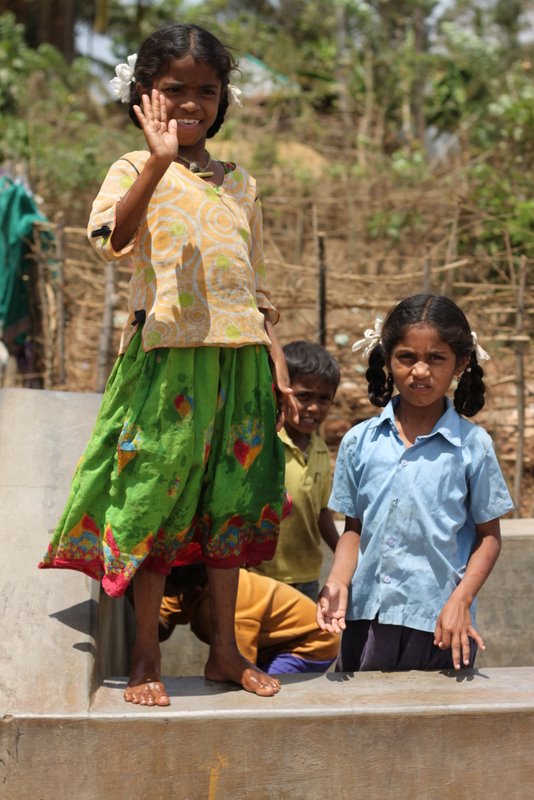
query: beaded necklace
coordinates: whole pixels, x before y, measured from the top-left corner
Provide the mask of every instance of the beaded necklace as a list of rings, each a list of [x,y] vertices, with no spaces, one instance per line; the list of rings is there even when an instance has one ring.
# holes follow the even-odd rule
[[[195,160],[188,160],[185,156],[178,154],[176,159],[183,162],[191,172],[201,178],[213,177],[214,173],[215,172],[207,170],[212,160],[208,151],[206,151],[207,157],[207,161],[203,167]]]

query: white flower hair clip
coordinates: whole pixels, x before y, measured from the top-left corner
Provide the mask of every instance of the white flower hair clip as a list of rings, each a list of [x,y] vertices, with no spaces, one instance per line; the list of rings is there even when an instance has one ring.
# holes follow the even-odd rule
[[[116,77],[109,82],[111,87],[112,93],[114,97],[124,103],[129,102],[130,96],[130,91],[131,83],[135,81],[134,73],[137,57],[137,53],[127,56],[127,63],[118,64],[115,68]]]
[[[228,99],[228,103],[229,107],[234,106],[243,107],[242,99],[242,90],[236,86],[232,84],[228,84],[227,89]]]
[[[477,361],[483,361],[490,360],[490,355],[482,348],[478,342],[478,340],[476,332],[472,331],[471,334],[473,342],[474,348],[475,354],[476,352]]]
[[[352,351],[355,352],[363,348],[362,358],[367,359],[371,352],[376,345],[380,343],[383,324],[382,318],[377,317],[374,324],[374,328],[369,328],[364,331],[364,338],[357,341],[352,345]]]

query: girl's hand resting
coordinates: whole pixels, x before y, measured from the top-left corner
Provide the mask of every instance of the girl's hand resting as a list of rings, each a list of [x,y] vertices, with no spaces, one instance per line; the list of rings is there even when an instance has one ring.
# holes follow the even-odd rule
[[[277,431],[281,430],[287,417],[293,421],[298,424],[299,414],[293,390],[290,385],[284,358],[283,365],[277,365],[276,361],[272,358],[272,370],[274,385],[277,397],[278,411],[276,426]]]
[[[466,603],[451,596],[440,613],[436,625],[434,635],[434,644],[443,650],[451,648],[454,668],[458,670],[462,666],[468,666],[470,662],[470,649],[469,636],[473,639],[481,649],[485,649],[484,641],[472,624],[469,607]]]
[[[321,590],[317,604],[316,611],[316,617],[317,623],[321,630],[339,634],[346,628],[345,618],[348,598],[348,587],[330,579]]]
[[[142,128],[150,153],[155,157],[170,164],[177,157],[179,146],[177,128],[177,123],[175,119],[168,120],[164,95],[153,89],[150,95],[145,92],[142,96],[142,108],[134,104],[133,109]]]
[[[290,382],[287,365],[283,351],[278,341],[273,325],[268,316],[267,312],[263,311],[265,328],[267,334],[271,342],[269,350],[269,356],[274,385],[277,397],[278,411],[276,425],[276,431],[281,430],[287,417],[289,417],[294,423],[298,423],[299,417],[298,408]]]

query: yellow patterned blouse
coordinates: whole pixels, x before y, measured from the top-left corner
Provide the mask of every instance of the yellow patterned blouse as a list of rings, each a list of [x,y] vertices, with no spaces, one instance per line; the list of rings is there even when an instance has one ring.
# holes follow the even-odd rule
[[[209,184],[176,162],[171,164],[154,193],[133,240],[118,253],[113,250],[110,240],[115,224],[115,206],[137,177],[149,155],[145,150],[127,154],[112,165],[93,204],[88,227],[88,237],[103,260],[130,259],[133,267],[129,293],[129,318],[121,337],[120,352],[124,353],[134,333],[135,311],[147,313],[142,335],[145,351],[160,347],[191,347],[212,345],[238,347],[248,344],[269,344],[261,309],[266,310],[274,323],[278,320],[278,313],[270,301],[264,282],[265,271],[263,259],[262,216],[255,180],[242,167],[226,165],[227,172],[220,188]]]

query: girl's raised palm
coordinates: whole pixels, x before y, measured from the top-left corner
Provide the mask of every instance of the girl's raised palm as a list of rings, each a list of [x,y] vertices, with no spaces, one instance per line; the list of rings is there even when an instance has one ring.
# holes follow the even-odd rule
[[[141,98],[142,108],[137,105],[133,106],[134,112],[142,128],[149,149],[151,154],[170,163],[177,157],[179,144],[176,119],[168,120],[164,96],[154,89],[149,96],[146,92]]]

